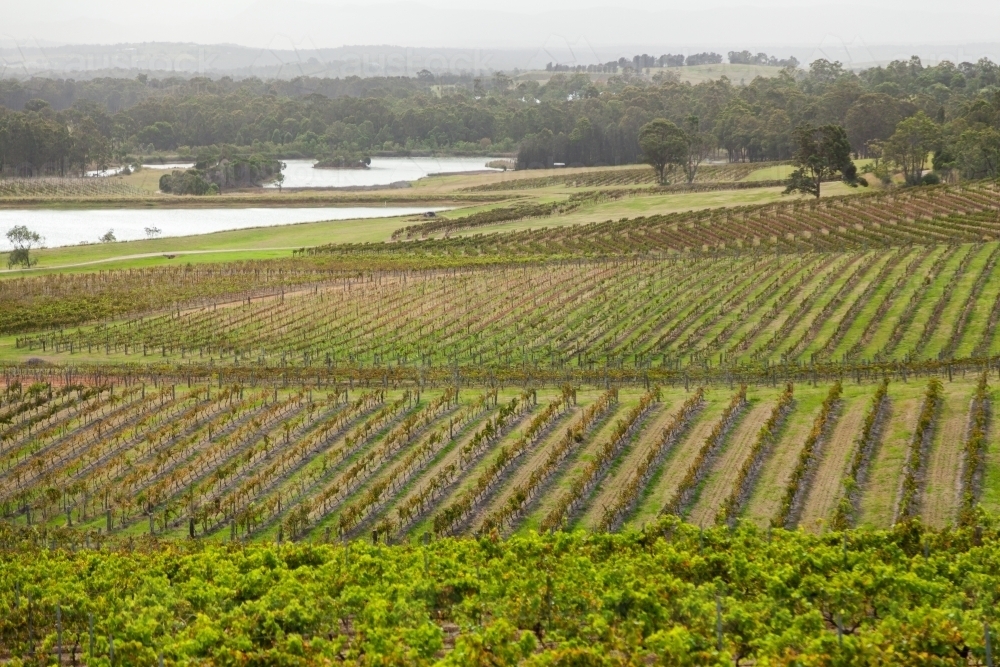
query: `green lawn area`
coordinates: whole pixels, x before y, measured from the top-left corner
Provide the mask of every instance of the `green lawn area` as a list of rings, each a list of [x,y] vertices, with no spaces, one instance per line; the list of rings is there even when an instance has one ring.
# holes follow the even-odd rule
[[[728,77],[732,82],[748,84],[756,77],[772,78],[778,76],[783,69],[779,67],[760,65],[738,64],[721,63],[670,68],[666,71],[677,72],[682,82],[689,82],[695,84],[703,82],[717,80],[724,76]]]
[[[747,182],[787,179],[795,169],[791,164],[783,164],[760,168],[753,171],[741,180]],[[853,161],[858,169],[858,173],[861,174],[872,165],[873,159],[859,159]],[[835,185],[843,185],[841,184],[832,184],[823,183],[822,191]]]
[[[783,179],[788,178],[794,169],[793,165],[785,164],[765,167],[755,170],[741,180],[745,182],[751,182]]]

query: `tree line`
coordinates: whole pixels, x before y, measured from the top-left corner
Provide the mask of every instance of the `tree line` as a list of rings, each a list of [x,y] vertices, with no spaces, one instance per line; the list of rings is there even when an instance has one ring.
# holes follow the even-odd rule
[[[927,68],[914,58],[855,73],[845,70],[839,62],[816,60],[805,73],[786,69],[773,78],[757,77],[746,86],[735,86],[726,78],[694,85],[664,79],[658,84],[643,86],[632,83],[603,105],[605,94],[573,100],[579,112],[570,131],[547,128],[524,137],[519,143],[518,168],[540,168],[562,163],[568,166],[630,163],[645,160],[639,139],[641,128],[656,119],[668,120],[695,140],[698,155],[707,151],[723,153],[731,161],[792,160],[800,149],[803,135],[796,128],[839,127],[853,156],[874,159],[876,175],[887,179],[890,166],[900,168],[909,184],[922,182],[930,165],[940,174],[954,173],[966,178],[996,177],[1000,168],[1000,67],[988,60],[957,65],[946,62]],[[733,61],[763,62],[765,54],[752,55],[731,53]],[[617,112],[616,122],[601,114],[610,108]],[[677,147],[676,154],[690,152]],[[926,158],[933,153],[932,165]]]
[[[926,67],[916,58],[854,73],[833,62],[818,59],[806,70],[786,68],[773,78],[758,77],[743,86],[724,77],[696,84],[678,82],[665,68],[649,80],[625,70],[598,84],[586,73],[556,73],[546,82],[520,80],[499,72],[489,79],[457,78],[449,93],[439,98],[430,87],[446,79],[428,72],[419,78],[295,79],[291,81],[110,79],[88,82],[0,83],[0,169],[5,174],[66,174],[133,156],[188,150],[197,158],[201,153],[259,155],[270,158],[327,157],[339,154],[396,155],[425,151],[467,154],[518,153],[519,168],[637,163],[642,158],[638,130],[659,117],[686,129],[695,124],[699,138],[732,161],[788,160],[796,151],[795,127],[841,125],[856,156],[880,159],[900,124],[935,152],[934,167],[973,177],[996,175],[1000,158],[1000,68],[988,60]],[[735,60],[758,59],[746,53],[734,54]],[[923,165],[913,164],[906,167],[912,177]]]
[[[24,113],[6,113],[0,107],[0,175],[11,173],[27,177],[46,174],[56,174],[62,176],[72,173],[85,172],[90,165],[105,163],[110,156],[109,149],[113,144],[82,105],[66,112],[55,114],[46,101],[34,100],[27,104]]]

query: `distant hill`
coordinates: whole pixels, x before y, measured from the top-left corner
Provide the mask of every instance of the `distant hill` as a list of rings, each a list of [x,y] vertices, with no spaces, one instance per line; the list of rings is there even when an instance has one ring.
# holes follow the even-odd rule
[[[492,50],[449,48],[439,49],[403,47],[383,45],[291,50],[253,48],[229,44],[161,43],[163,42],[105,45],[71,45],[43,48],[0,48],[0,78],[25,78],[42,75],[88,79],[110,76],[119,77],[146,73],[158,77],[167,74],[185,76],[222,76],[290,79],[300,76],[339,78],[350,76],[416,76],[420,70],[429,69],[436,72],[488,74],[494,71],[544,67],[545,61],[535,50],[520,49]]]
[[[432,48],[385,45],[358,45],[333,48],[282,49],[249,47],[233,44],[203,44],[176,42],[125,43],[108,45],[22,45],[0,38],[0,78],[23,79],[40,76],[86,80],[105,77],[132,78],[143,73],[153,78],[206,76],[215,79],[223,77],[291,80],[300,76],[328,78],[395,76],[415,77],[424,68],[438,74],[488,76],[497,71],[531,73],[531,78],[546,80],[552,74],[545,71],[547,64],[586,66],[632,58],[637,53],[667,53],[669,48],[638,45],[609,46],[580,51],[547,44],[540,48]],[[1000,43],[982,43],[951,47],[936,45],[887,46],[828,44],[808,48],[781,47],[781,57],[794,56],[805,66],[819,57],[838,61],[855,70],[918,54],[927,65],[943,59],[974,62],[984,56],[1000,62]],[[677,67],[682,80],[694,83],[726,74],[733,82],[777,74],[780,68],[757,65],[731,65],[727,64]],[[720,54],[745,43],[716,47]]]

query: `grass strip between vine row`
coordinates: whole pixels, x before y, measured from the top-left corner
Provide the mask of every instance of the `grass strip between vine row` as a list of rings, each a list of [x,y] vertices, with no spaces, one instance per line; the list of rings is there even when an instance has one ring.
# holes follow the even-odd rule
[[[716,523],[731,525],[748,499],[751,491],[763,465],[765,456],[769,448],[773,443],[782,425],[794,402],[794,389],[792,383],[788,383],[765,422],[760,428],[747,456],[739,471],[729,496],[723,501],[716,518]]]

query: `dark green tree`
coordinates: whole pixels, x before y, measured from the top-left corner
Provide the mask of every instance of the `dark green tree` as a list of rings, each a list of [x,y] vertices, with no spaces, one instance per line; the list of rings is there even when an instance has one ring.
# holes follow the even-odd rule
[[[1000,174],[1000,131],[990,127],[964,130],[960,135],[952,148],[954,158],[953,163],[961,172],[964,177],[973,179],[982,178],[996,179]],[[934,157],[934,169],[939,170],[939,157],[941,162],[947,164],[948,160],[943,151],[938,151]]]
[[[892,136],[887,141],[885,147],[885,157],[899,167],[908,185],[919,185],[922,181],[923,173],[931,153],[937,146],[940,140],[940,128],[922,111],[900,122]]]
[[[690,115],[685,121],[687,146],[686,157],[683,166],[687,182],[692,184],[695,179],[700,165],[708,156],[710,152],[714,147],[714,137],[710,134],[702,132],[698,116]]]
[[[852,147],[861,158],[873,157],[869,154],[871,142],[887,140],[893,133],[898,122],[903,118],[915,113],[912,103],[899,101],[883,93],[867,93],[857,99],[847,111],[844,123]]]
[[[792,162],[797,168],[791,175],[784,193],[800,192],[820,198],[822,182],[831,180],[839,174],[842,181],[853,187],[868,184],[859,175],[851,157],[851,148],[846,132],[842,126],[830,124],[819,127],[808,125],[799,126],[795,131],[795,152]]]
[[[158,150],[168,150],[176,147],[176,142],[174,128],[170,123],[163,121],[158,121],[141,130],[137,135],[138,140],[144,144],[152,144]]]
[[[642,126],[639,133],[639,145],[642,151],[643,160],[654,168],[659,184],[667,184],[667,175],[679,165],[686,163],[688,157],[689,141],[687,134],[674,123],[665,119],[657,118]]]
[[[44,240],[37,232],[32,231],[23,224],[12,228],[6,233],[6,237],[13,247],[8,257],[8,268],[19,266],[29,268],[37,263],[37,259],[31,257],[31,250],[35,247],[42,244]]]

